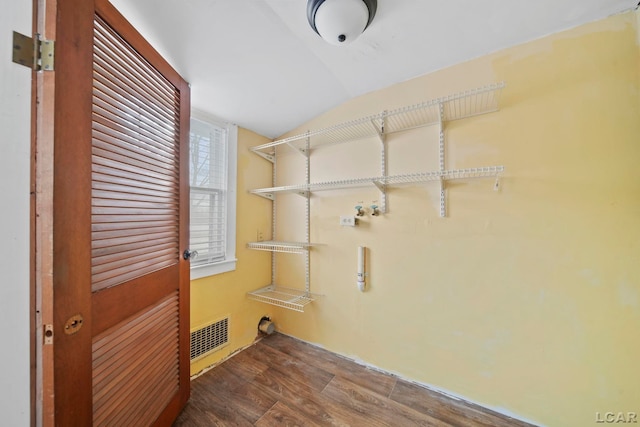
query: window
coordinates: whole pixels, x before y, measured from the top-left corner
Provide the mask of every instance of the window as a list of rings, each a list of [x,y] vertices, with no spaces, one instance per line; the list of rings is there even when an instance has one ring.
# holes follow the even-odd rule
[[[191,261],[191,278],[195,279],[228,271],[235,270],[235,235],[237,126],[223,124],[200,115],[191,118],[190,141],[190,164],[189,168],[190,190],[190,250],[198,252],[198,256]]]

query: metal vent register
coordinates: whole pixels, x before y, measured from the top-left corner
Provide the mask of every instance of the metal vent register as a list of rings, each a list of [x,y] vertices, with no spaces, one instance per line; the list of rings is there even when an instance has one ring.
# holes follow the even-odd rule
[[[212,353],[224,347],[228,344],[229,318],[226,317],[213,323],[192,331],[190,335],[190,360],[193,361]]]

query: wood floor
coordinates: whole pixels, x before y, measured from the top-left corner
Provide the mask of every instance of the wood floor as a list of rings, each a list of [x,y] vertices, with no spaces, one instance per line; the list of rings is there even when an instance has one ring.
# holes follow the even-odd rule
[[[321,426],[328,425],[351,426],[461,426],[527,426],[531,425],[492,412],[477,406],[463,403],[405,381],[369,369],[329,352],[284,335],[275,334],[269,336],[192,381],[192,398],[173,426]]]

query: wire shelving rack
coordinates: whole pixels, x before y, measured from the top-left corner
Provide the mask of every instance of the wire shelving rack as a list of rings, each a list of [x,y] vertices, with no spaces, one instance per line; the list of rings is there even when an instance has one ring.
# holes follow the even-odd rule
[[[273,240],[269,241],[251,242],[246,245],[251,249],[270,251],[272,255],[272,270],[271,285],[252,291],[247,294],[250,299],[295,311],[302,312],[307,305],[316,299],[317,295],[310,292],[310,260],[309,251],[313,245],[310,241],[310,194],[307,190],[305,194],[305,242],[286,242]],[[305,275],[305,290],[290,288],[276,284],[276,253],[285,253],[300,254],[304,255]],[[305,156],[306,161],[305,168],[305,186],[310,186],[310,170],[309,147],[310,141],[307,137],[305,148],[299,151]],[[270,197],[273,203],[272,236],[276,236],[276,225],[277,203],[275,197]],[[276,160],[274,154],[273,158],[262,156],[273,163],[273,170],[272,183],[276,183]]]
[[[305,242],[262,241],[248,243],[248,248],[272,252],[272,281],[270,285],[248,293],[249,298],[262,302],[300,312],[319,296],[310,292],[309,256],[312,245],[309,241],[310,196],[314,192],[327,190],[376,186],[380,192],[382,204],[379,210],[383,213],[387,211],[386,192],[388,187],[435,182],[440,184],[440,217],[446,217],[446,181],[496,177],[494,189],[498,189],[498,180],[504,171],[504,166],[490,166],[461,169],[446,169],[444,123],[497,111],[501,94],[506,83],[500,82],[486,86],[387,111],[277,140],[250,148],[254,153],[273,163],[273,187],[250,190],[250,193],[273,201],[273,217],[272,236],[276,237],[276,219],[277,193],[294,193],[306,198]],[[310,183],[310,155],[312,150],[322,146],[375,137],[381,142],[381,176]],[[395,133],[432,125],[439,125],[439,170],[395,175],[387,175],[387,136]],[[291,147],[304,156],[306,163],[306,178],[303,184],[276,186],[276,152],[279,147]],[[305,269],[305,289],[293,289],[276,285],[276,262],[275,253],[291,253],[304,255]]]
[[[498,110],[500,95],[506,83],[498,82],[484,87],[466,91],[412,105],[399,108],[341,123],[333,126],[307,132],[253,147],[252,152],[266,154],[271,156],[275,155],[274,147],[288,145],[303,151],[305,140],[310,139],[310,148],[331,144],[390,134],[426,126],[436,125],[443,121],[448,122],[496,111]]]

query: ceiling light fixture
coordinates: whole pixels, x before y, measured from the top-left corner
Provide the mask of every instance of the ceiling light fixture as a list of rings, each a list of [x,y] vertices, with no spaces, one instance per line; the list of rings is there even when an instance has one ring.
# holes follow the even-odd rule
[[[375,15],[377,7],[377,0],[308,0],[307,7],[307,16],[309,23],[315,32],[328,42],[335,45],[341,45],[350,43],[354,40],[369,26]]]

